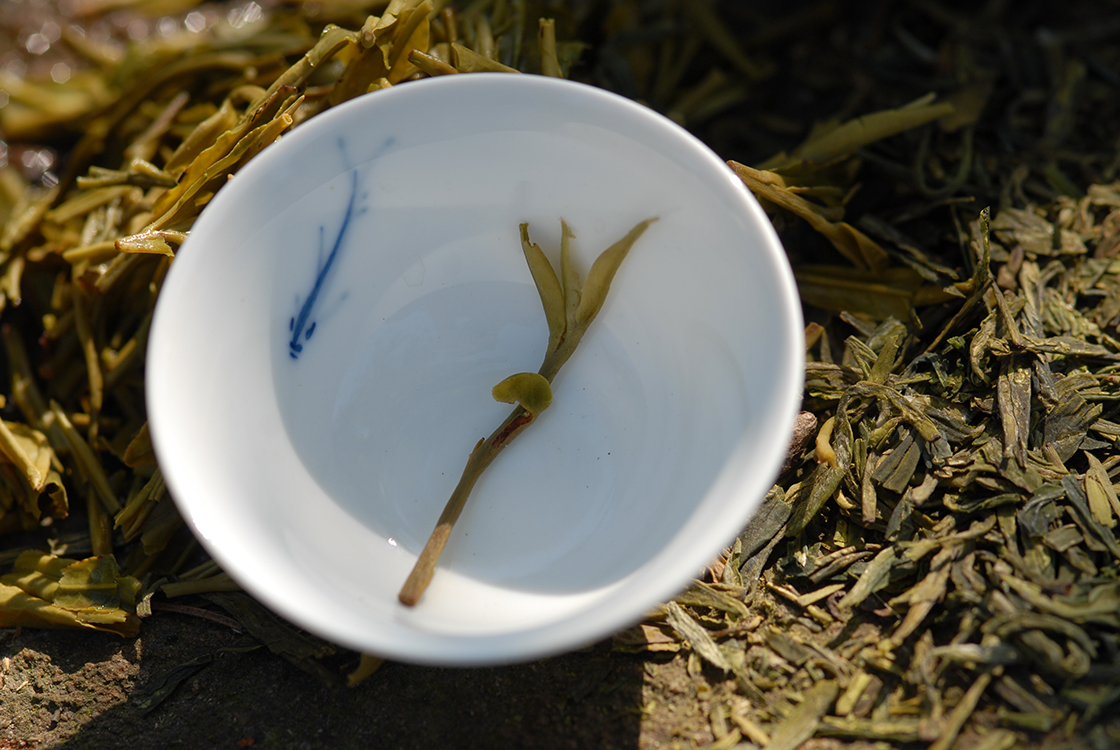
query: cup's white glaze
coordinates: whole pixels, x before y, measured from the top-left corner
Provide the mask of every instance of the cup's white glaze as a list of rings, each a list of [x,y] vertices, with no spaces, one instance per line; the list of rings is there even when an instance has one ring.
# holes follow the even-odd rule
[[[445,664],[478,664],[525,660],[578,647],[623,628],[678,591],[737,534],[772,482],[785,452],[802,385],[803,337],[798,297],[782,248],[760,207],[718,157],[680,127],[637,104],[589,86],[535,76],[461,75],[410,83],[357,99],[304,123],[251,162],[211,201],[179,251],[159,298],[149,346],[147,388],[152,438],[170,491],[208,551],[247,590],[293,622],[340,644],[399,660]],[[476,442],[500,423],[511,407],[491,401],[490,387],[514,372],[537,370],[548,338],[544,315],[520,246],[519,223],[555,259],[563,216],[575,232],[574,254],[582,274],[600,252],[649,215],[660,217],[633,247],[598,318],[554,384],[554,405],[498,458],[477,484],[421,604],[407,609],[395,598]]]

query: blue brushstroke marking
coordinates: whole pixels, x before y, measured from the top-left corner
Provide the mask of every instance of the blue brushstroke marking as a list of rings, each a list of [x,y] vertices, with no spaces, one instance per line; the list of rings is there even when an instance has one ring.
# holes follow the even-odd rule
[[[336,237],[329,253],[324,260],[325,236],[325,226],[320,224],[317,271],[313,285],[297,316],[293,316],[289,322],[289,330],[292,334],[289,344],[289,354],[292,359],[298,359],[304,345],[300,341],[301,334],[305,342],[310,339],[316,328],[317,321],[311,319],[317,302],[326,285],[328,275],[337,258],[353,219],[365,211],[364,207],[358,210],[359,177],[357,168],[350,168],[351,180],[350,193],[345,211]],[[371,160],[378,158],[392,145],[395,139],[389,138]],[[350,163],[346,157],[344,140],[340,139],[338,145],[343,157],[344,163]]]

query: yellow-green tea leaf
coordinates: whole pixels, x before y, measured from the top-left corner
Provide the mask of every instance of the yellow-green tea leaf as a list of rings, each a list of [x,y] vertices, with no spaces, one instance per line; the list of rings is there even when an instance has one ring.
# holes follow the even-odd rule
[[[574,321],[576,311],[580,304],[582,284],[571,260],[571,240],[574,239],[574,235],[565,220],[561,217],[561,225],[562,229],[560,262],[561,268],[561,282],[563,286],[566,318],[569,325]]]
[[[538,415],[550,406],[552,401],[552,393],[549,381],[537,373],[525,372],[511,375],[493,387],[492,392],[493,398],[498,401],[508,403],[520,403],[522,407],[534,415]]]
[[[618,269],[635,242],[657,218],[653,217],[640,222],[623,237],[603,252],[593,263],[582,291],[582,296],[574,318],[581,326],[586,326],[595,318],[604,303],[611,284]]]
[[[553,351],[563,337],[566,329],[565,303],[564,292],[552,266],[539,246],[531,242],[528,233],[528,225],[524,223],[520,225],[521,241],[527,263],[540,295],[550,333],[548,351]]]

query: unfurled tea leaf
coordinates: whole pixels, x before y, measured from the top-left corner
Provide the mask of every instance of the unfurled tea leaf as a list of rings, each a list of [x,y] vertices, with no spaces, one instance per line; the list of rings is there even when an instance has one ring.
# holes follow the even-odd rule
[[[577,296],[578,307],[569,319],[581,328],[588,326],[602,308],[614,277],[635,242],[657,218],[651,218],[640,222],[623,237],[600,254],[589,271],[582,292]],[[570,296],[568,300],[569,310],[573,304]]]
[[[567,317],[564,290],[551,264],[539,246],[529,240],[528,224],[521,224],[520,229],[522,248],[542,302],[550,334],[548,349],[550,351],[558,347],[566,329]]]
[[[518,373],[503,380],[492,389],[492,394],[495,400],[507,403],[518,403],[527,411],[534,415],[538,415],[550,406],[552,399],[552,391],[548,380],[536,373]]]
[[[550,382],[575,350],[602,306],[615,273],[631,247],[655,218],[641,222],[600,255],[591,267],[587,287],[581,290],[579,278],[572,265],[569,244],[573,234],[562,219],[561,274],[559,280],[540,248],[531,242],[526,223],[520,227],[522,249],[537,286],[550,330],[549,341],[541,368],[536,374],[524,373],[513,376],[497,386],[493,394],[496,399],[518,401],[519,405],[489,437],[479,441],[472,451],[459,481],[398,597],[403,605],[415,606],[433,577],[436,564],[477,479],[503,449],[527,427],[552,401]]]

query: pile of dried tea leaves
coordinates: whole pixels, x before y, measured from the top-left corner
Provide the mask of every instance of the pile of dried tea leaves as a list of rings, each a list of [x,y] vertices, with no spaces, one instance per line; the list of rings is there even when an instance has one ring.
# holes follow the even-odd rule
[[[1104,748],[1120,740],[1110,716],[1120,701],[1120,413],[1120,45],[1120,9],[1109,3],[1056,6],[1048,2],[763,3],[698,0],[336,0],[208,5],[87,0],[25,29],[8,29],[0,56],[0,317],[9,379],[0,423],[0,562],[16,569],[0,578],[0,624],[89,627],[91,607],[125,635],[160,605],[201,614],[219,606],[272,650],[325,677],[318,660],[330,647],[293,631],[250,599],[199,549],[167,494],[145,430],[143,358],[153,307],[174,254],[207,202],[244,164],[292,128],[347,99],[429,75],[501,71],[572,77],[631,96],[691,129],[720,154],[771,215],[794,266],[808,319],[804,437],[755,519],[695,586],[615,639],[616,658],[686,658],[716,747],[795,748],[812,737],[990,748],[1082,737]]]
[[[1046,737],[1115,746],[1117,727],[1102,724],[1120,700],[1120,546],[1117,540],[1120,412],[1120,184],[1116,183],[1118,131],[1101,120],[1116,115],[1117,51],[1099,42],[1114,34],[1118,19],[1038,17],[1039,5],[1013,9],[995,3],[979,12],[915,2],[906,8],[871,15],[882,36],[874,46],[846,48],[864,57],[844,73],[872,77],[859,97],[878,101],[883,90],[912,91],[914,83],[942,93],[851,120],[819,123],[800,145],[751,167],[732,162],[735,171],[773,213],[792,258],[808,315],[805,407],[822,423],[814,444],[774,488],[760,512],[706,579],[617,643],[624,650],[688,650],[692,673],[708,676],[714,748],[751,744],[792,749],[812,736],[963,747],[1005,748]],[[716,132],[735,132],[721,119]]]

